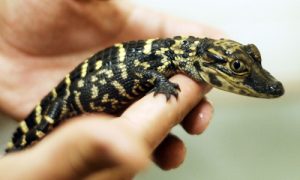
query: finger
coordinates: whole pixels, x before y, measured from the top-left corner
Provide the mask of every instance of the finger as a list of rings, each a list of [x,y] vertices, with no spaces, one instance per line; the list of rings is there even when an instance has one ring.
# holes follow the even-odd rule
[[[32,162],[38,167],[37,169],[47,169],[47,171],[39,171],[41,177],[58,177],[55,179],[79,179],[101,170],[124,165],[133,172],[145,167],[148,162],[149,153],[139,137],[134,136],[128,131],[113,121],[113,118],[108,116],[106,117],[93,115],[77,118],[59,128],[34,147],[32,149],[32,158],[40,157],[36,162]]]
[[[154,161],[161,169],[165,170],[169,170],[175,168],[176,168],[180,165],[181,165],[185,158],[186,150],[183,141],[174,135],[170,134],[165,138],[162,142],[155,150],[153,156],[154,154]]]
[[[130,6],[129,10],[130,14],[128,17],[127,25],[123,29],[121,33],[118,38],[124,41],[124,40],[141,39],[157,37],[167,37],[177,35],[192,35],[196,36],[203,37],[219,38],[224,36],[224,33],[217,29],[198,23],[174,17],[160,12],[136,5],[134,6]],[[151,14],[151,18],[149,20],[149,14]]]
[[[118,167],[104,170],[98,171],[83,179],[86,180],[120,180],[118,179],[126,180],[130,180],[134,179],[134,177],[137,173],[138,172],[133,172],[132,169],[129,169],[125,166],[120,166],[122,167]]]
[[[213,107],[211,103],[205,98],[201,100],[201,101],[184,119],[181,123],[182,127],[190,134],[201,134],[208,126],[212,118],[213,112]]]
[[[173,82],[178,83],[181,89],[177,100],[174,96],[168,101],[166,101],[165,95],[160,94],[154,97],[153,98],[153,93],[149,94],[135,103],[131,106],[122,114],[121,118],[126,119],[124,123],[131,125],[139,136],[144,138],[152,150],[164,139],[172,127],[180,122],[183,118],[202,98],[204,94],[207,90],[208,86],[204,85],[200,85],[194,81],[187,77],[183,75],[176,75],[170,79]]]

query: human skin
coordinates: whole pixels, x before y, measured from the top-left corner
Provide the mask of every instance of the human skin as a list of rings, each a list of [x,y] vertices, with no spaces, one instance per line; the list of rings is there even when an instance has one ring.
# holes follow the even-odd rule
[[[1,111],[18,120],[23,119],[40,99],[51,89],[71,70],[80,62],[97,51],[118,42],[136,39],[146,39],[152,37],[166,37],[176,35],[189,35],[217,37],[220,33],[208,27],[176,18],[125,2],[115,1],[87,0],[46,0],[42,1],[36,0],[2,0],[0,6],[0,107]],[[178,137],[168,134],[174,125],[179,124],[190,134],[200,134],[205,130],[212,116],[212,106],[203,96],[211,89],[206,85],[197,83],[183,75],[176,75],[169,80],[179,84],[181,88],[178,99],[172,98],[168,103],[163,95],[159,95],[153,98],[153,94],[149,94],[132,105],[119,117],[101,113],[76,117],[60,126],[38,144],[24,151],[8,155],[0,159],[0,179],[62,179],[129,179],[146,166],[152,154],[155,163],[163,169],[171,169],[177,167],[183,162],[185,154],[184,143]]]

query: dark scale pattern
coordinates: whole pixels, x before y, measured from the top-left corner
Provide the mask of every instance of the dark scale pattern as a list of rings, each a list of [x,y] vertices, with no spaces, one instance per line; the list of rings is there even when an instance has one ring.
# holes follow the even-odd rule
[[[210,82],[215,85],[218,86],[222,86],[222,85],[221,81],[213,74],[211,73],[207,74],[209,75]]]
[[[29,146],[34,142],[42,138],[65,119],[74,116],[87,112],[106,112],[114,114],[119,114],[132,103],[149,92],[154,92],[154,95],[160,93],[165,95],[167,100],[173,96],[177,97],[179,89],[178,85],[169,81],[168,78],[176,73],[181,73],[185,74],[198,82],[206,82],[218,88],[240,94],[258,97],[277,97],[283,94],[283,86],[261,67],[260,63],[261,59],[258,49],[253,44],[245,46],[233,41],[224,39],[216,40],[206,38],[202,39],[191,36],[187,37],[177,36],[173,38],[141,40],[127,42],[120,44],[116,44],[97,53],[80,64],[69,74],[46,96],[41,101],[32,111],[25,120],[20,123],[7,147],[6,152],[21,150]],[[246,67],[249,73],[241,75],[229,68],[227,64],[236,61],[237,56],[238,60],[248,61],[239,63],[242,65],[250,63],[251,67]],[[255,72],[249,72],[254,69]]]
[[[162,48],[169,48],[173,45],[175,44],[175,40],[170,38],[166,38],[168,39],[158,39],[153,41],[152,44],[152,52],[154,52]]]

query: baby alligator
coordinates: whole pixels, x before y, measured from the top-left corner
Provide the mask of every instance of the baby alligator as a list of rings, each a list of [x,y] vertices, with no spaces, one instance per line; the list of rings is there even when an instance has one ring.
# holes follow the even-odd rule
[[[141,40],[116,44],[97,53],[80,64],[71,72],[47,95],[36,106],[26,119],[20,123],[7,147],[6,152],[10,152],[26,148],[34,142],[42,138],[65,119],[87,112],[104,112],[114,114],[118,114],[139,98],[149,92],[154,92],[154,95],[161,93],[165,95],[168,100],[172,95],[177,97],[179,89],[178,84],[170,82],[168,78],[178,73],[184,74],[198,82],[205,82],[217,88],[234,93],[255,97],[266,98],[274,98],[283,95],[284,91],[282,84],[278,81],[262,68],[260,54],[256,46],[252,44],[244,45],[234,41],[226,39],[222,39],[216,40],[208,38],[202,38],[177,36],[173,38],[168,38]]]

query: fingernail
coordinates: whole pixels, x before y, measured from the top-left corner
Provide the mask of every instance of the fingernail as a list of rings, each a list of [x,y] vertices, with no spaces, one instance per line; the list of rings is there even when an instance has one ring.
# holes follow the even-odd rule
[[[210,101],[206,100],[202,106],[202,107],[199,114],[198,115],[199,127],[199,131],[198,129],[199,134],[203,133],[204,131],[208,126],[212,118],[214,109],[213,108],[212,103]]]

